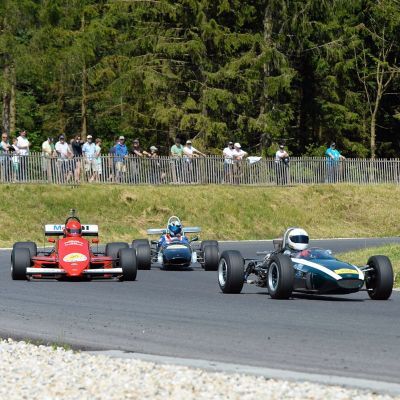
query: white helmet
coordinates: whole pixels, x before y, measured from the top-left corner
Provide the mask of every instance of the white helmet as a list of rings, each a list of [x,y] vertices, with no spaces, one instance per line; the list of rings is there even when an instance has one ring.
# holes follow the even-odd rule
[[[307,249],[309,241],[309,237],[308,233],[304,230],[300,228],[295,228],[291,230],[290,230],[287,236],[287,242],[286,244],[292,249],[297,251],[301,251]]]

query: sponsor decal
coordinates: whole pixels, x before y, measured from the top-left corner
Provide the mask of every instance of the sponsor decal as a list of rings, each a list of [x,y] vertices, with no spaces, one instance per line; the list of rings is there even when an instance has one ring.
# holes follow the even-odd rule
[[[66,246],[73,246],[71,245],[83,246],[83,243],[79,241],[75,240],[68,240],[70,241],[65,241],[64,244]]]
[[[74,263],[78,262],[82,262],[87,260],[87,258],[84,254],[78,253],[71,253],[67,255],[63,258],[64,263],[65,262]]]
[[[350,274],[358,275],[359,274],[357,270],[342,268],[343,269],[334,270],[335,273],[339,275]]]

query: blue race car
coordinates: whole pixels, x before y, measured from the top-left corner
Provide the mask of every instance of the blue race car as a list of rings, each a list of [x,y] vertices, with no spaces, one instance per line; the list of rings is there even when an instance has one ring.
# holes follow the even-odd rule
[[[326,294],[330,295],[354,293],[366,289],[370,298],[376,300],[386,300],[391,296],[394,279],[393,269],[390,261],[386,256],[378,255],[370,257],[366,265],[360,267],[338,260],[333,256],[331,251],[318,248],[308,248],[308,235],[302,228],[289,228],[281,239],[274,240],[275,251],[258,253],[265,255],[261,260],[251,259],[243,259],[239,251],[226,251],[222,253],[219,263],[218,274],[219,285],[223,293],[240,293],[245,283],[253,283],[258,286],[267,288],[270,296],[275,299],[287,299],[295,292],[311,294]],[[255,274],[255,280],[248,279],[251,274]]]
[[[186,268],[197,262],[207,271],[214,271],[218,270],[219,254],[218,242],[213,240],[202,241],[200,247],[192,244],[198,240],[198,236],[190,239],[187,236],[188,233],[198,233],[202,230],[198,227],[189,227],[183,228],[180,219],[175,216],[171,216],[168,221],[166,229],[147,229],[148,235],[161,235],[159,240],[153,240],[149,243],[146,239],[140,239],[132,241],[132,247],[136,248],[139,268],[144,269],[150,269],[152,264],[156,263],[165,268]]]

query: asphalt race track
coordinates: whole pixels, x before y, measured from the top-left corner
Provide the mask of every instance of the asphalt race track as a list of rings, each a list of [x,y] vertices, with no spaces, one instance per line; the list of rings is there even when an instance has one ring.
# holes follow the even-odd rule
[[[395,291],[389,301],[371,301],[366,292],[346,296],[324,297],[296,295],[291,300],[279,301],[270,299],[265,289],[246,284],[241,295],[223,295],[219,290],[216,272],[206,272],[199,268],[183,271],[165,271],[155,267],[150,271],[139,271],[137,282],[100,281],[94,282],[12,281],[10,275],[10,250],[2,250],[0,254],[0,336],[22,339],[40,339],[51,342],[68,343],[78,347],[92,349],[117,349],[135,352],[232,363],[357,378],[363,378],[400,383],[400,292]],[[315,245],[339,251],[400,241],[400,239],[364,239],[317,241]],[[243,242],[239,243],[221,243],[221,249],[229,248],[242,250],[245,257],[255,256],[256,251],[271,249],[271,242]]]

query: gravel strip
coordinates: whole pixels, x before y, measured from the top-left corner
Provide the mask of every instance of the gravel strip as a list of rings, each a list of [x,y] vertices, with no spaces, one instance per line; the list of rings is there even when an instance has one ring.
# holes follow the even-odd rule
[[[371,399],[378,400],[400,398],[338,387],[307,383],[299,383],[268,379],[260,377],[209,372],[186,367],[161,365],[132,359],[118,359],[105,356],[98,356],[45,346],[38,346],[9,339],[0,341],[0,399],[39,399],[43,400],[66,399],[108,399],[175,399],[179,400],[224,399],[234,400],[263,399],[329,399],[352,400]]]

